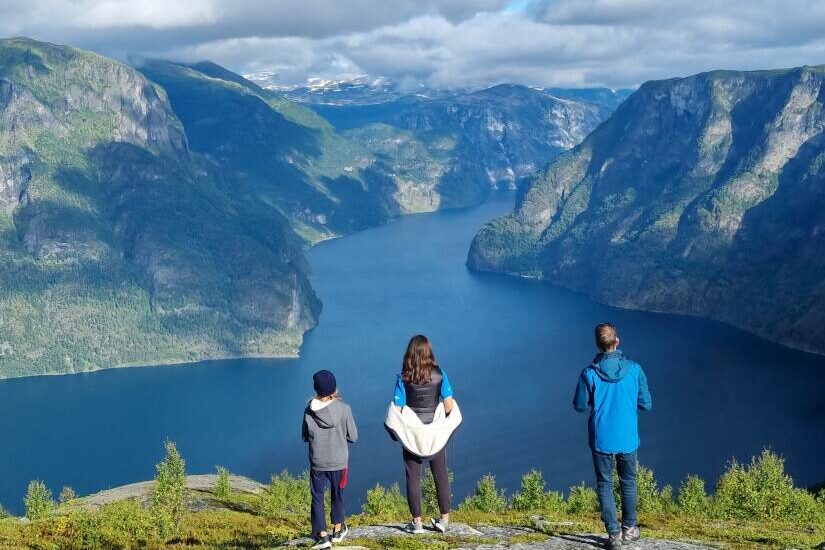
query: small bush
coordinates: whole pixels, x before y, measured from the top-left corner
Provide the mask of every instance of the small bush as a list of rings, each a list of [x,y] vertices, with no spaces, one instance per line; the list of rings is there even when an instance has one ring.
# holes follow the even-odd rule
[[[567,511],[572,514],[586,514],[598,512],[600,508],[597,493],[593,488],[587,487],[583,481],[579,485],[571,487],[567,502]]]
[[[366,501],[363,506],[363,512],[368,515],[374,516],[397,517],[403,517],[408,515],[408,506],[405,498],[401,493],[398,483],[395,483],[388,488],[385,488],[379,484],[367,491],[366,497]]]
[[[229,471],[225,467],[217,466],[217,477],[214,489],[214,494],[216,498],[223,500],[230,500],[232,491],[231,488]]]
[[[75,535],[71,538],[84,550],[117,548],[128,549],[144,548],[151,541],[155,541],[157,537],[157,530],[156,521],[151,512],[146,510],[140,503],[134,500],[126,500],[104,506],[96,512],[91,512],[81,509],[70,511],[70,518],[76,529]]]
[[[679,510],[686,515],[697,516],[702,516],[706,515],[709,509],[709,499],[706,493],[704,480],[699,477],[694,475],[689,475],[680,485],[678,496],[678,502]]]
[[[660,491],[653,470],[639,464],[637,472],[638,511],[642,513],[659,513],[671,511],[674,509],[672,493],[672,488],[667,486]]]
[[[26,512],[26,517],[32,521],[42,519],[48,516],[55,509],[56,505],[53,499],[51,491],[46,487],[45,483],[39,480],[35,480],[30,482],[24,501]]]
[[[753,458],[748,466],[742,465],[733,460],[717,484],[712,509],[714,515],[723,519],[779,520],[793,522],[805,522],[814,521],[821,517],[821,510],[812,494],[804,490],[795,488],[792,479],[784,472],[784,459],[766,449],[757,457]]]
[[[64,486],[59,495],[59,500],[60,504],[67,504],[75,500],[76,500],[77,496],[75,492],[71,486]]]
[[[676,509],[676,505],[673,499],[672,488],[668,484],[660,490],[653,471],[638,463],[637,468],[637,511],[647,513],[653,513],[674,512]],[[620,509],[621,505],[621,488],[617,470],[614,467],[613,476],[613,493],[617,508]]]
[[[281,518],[296,514],[305,516],[309,514],[311,503],[311,495],[308,471],[299,477],[294,477],[286,470],[281,473],[272,476],[270,483],[259,497],[256,504],[256,511],[261,515],[268,518]]]
[[[1,503],[0,506],[0,520],[5,519],[11,517],[11,515],[5,508]]]
[[[546,485],[541,472],[537,470],[533,470],[522,477],[520,490],[513,496],[511,505],[513,509],[523,511],[535,511],[558,512],[564,510],[564,503],[563,496],[559,493],[554,491],[546,492]]]
[[[480,479],[477,483],[474,494],[470,496],[461,504],[460,509],[492,513],[501,512],[505,509],[507,501],[503,490],[497,489],[494,475],[488,474]]]
[[[669,514],[674,514],[678,512],[678,506],[674,497],[672,486],[668,484],[663,487],[659,494],[659,500],[662,512]]]
[[[166,456],[156,467],[157,472],[151,498],[152,503],[151,512],[160,539],[167,540],[178,532],[182,518],[186,510],[185,481],[185,463],[173,442],[165,442]]]
[[[422,481],[422,506],[424,514],[438,514],[439,510],[435,480],[431,470],[429,468],[424,475]],[[454,477],[453,472],[449,471],[448,473],[448,477],[451,487]]]

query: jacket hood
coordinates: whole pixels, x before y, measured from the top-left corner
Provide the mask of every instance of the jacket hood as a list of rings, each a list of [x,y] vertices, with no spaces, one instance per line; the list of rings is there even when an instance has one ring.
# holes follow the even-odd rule
[[[324,402],[313,398],[306,407],[306,414],[315,421],[318,427],[325,429],[333,428],[344,420],[345,410],[345,404],[339,399],[334,399]]]
[[[617,382],[623,379],[626,375],[632,362],[624,357],[621,351],[617,350],[612,352],[600,353],[596,355],[591,365],[601,379],[607,382]]]

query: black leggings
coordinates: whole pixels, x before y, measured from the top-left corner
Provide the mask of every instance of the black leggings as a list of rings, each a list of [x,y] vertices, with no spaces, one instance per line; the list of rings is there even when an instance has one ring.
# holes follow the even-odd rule
[[[409,509],[413,517],[422,517],[422,497],[421,484],[423,459],[404,450],[403,454],[406,474],[406,490]],[[437,454],[429,458],[430,467],[434,477],[439,510],[442,515],[450,513],[451,493],[446,457],[446,446]]]

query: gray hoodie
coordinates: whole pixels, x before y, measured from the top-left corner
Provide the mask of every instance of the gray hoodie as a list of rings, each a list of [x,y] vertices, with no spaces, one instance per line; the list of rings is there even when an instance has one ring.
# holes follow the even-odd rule
[[[302,439],[309,444],[309,459],[312,469],[318,471],[337,471],[347,468],[348,462],[348,443],[355,443],[358,437],[357,430],[352,414],[350,406],[340,399],[334,399],[324,402],[313,398],[306,407],[302,426]]]

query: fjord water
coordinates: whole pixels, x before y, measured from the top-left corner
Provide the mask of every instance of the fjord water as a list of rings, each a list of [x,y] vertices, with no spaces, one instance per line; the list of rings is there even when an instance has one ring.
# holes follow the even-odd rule
[[[702,475],[712,483],[732,456],[744,460],[768,445],[786,457],[788,470],[801,485],[825,481],[822,453],[825,447],[825,358],[790,350],[711,321],[610,308],[573,293],[538,282],[469,272],[464,264],[470,240],[483,223],[512,206],[511,194],[473,209],[407,217],[389,225],[319,245],[309,252],[314,287],[325,305],[319,326],[307,336],[300,360],[223,360],[184,366],[123,369],[80,375],[9,380],[0,383],[0,414],[3,437],[0,452],[0,503],[19,513],[27,481],[40,477],[56,492],[68,484],[81,494],[152,477],[166,437],[177,442],[191,473],[209,473],[217,464],[263,481],[285,467],[297,473],[306,467],[306,451],[299,438],[302,407],[311,392],[311,373],[324,367],[333,370],[358,422],[361,438],[351,452],[351,512],[367,488],[377,483],[404,482],[400,452],[381,425],[408,337],[420,331],[432,337],[441,364],[449,373],[466,420],[449,447],[449,463],[455,474],[455,498],[461,500],[480,476],[492,471],[506,488],[515,489],[522,474],[532,468],[542,469],[550,487],[562,490],[582,480],[593,483],[584,416],[573,412],[570,403],[577,376],[593,357],[592,325],[608,319],[619,325],[625,353],[645,366],[654,398],[654,411],[643,415],[640,461],[653,467],[660,481],[675,484],[688,472]]]

